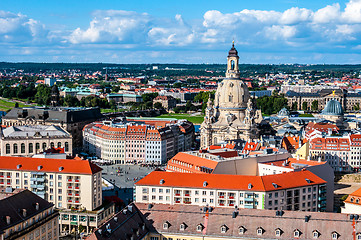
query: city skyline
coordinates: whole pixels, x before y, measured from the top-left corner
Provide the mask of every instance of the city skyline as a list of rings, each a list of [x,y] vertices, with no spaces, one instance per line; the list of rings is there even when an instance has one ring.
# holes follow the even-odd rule
[[[240,63],[273,64],[284,63],[335,64],[358,64],[361,53],[361,0],[339,1],[289,1],[283,0],[271,1],[241,2],[223,1],[171,2],[159,0],[151,3],[147,1],[86,1],[71,2],[67,1],[15,1],[4,0],[0,6],[0,61],[19,62],[95,62],[118,63],[223,63],[225,58],[224,52],[229,49],[233,38],[240,55]]]

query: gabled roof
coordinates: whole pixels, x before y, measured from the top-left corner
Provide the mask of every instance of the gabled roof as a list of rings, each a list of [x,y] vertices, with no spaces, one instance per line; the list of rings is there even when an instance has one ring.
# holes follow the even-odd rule
[[[326,183],[325,181],[309,171],[305,170],[306,171],[291,172],[271,175],[261,176],[230,175],[220,174],[210,174],[188,173],[169,172],[153,171],[142,179],[137,182],[136,185],[141,186],[143,185],[152,186],[187,187],[192,188],[218,189],[237,190],[266,191],[270,191],[293,188]],[[160,180],[164,180],[163,184],[160,184]],[[208,182],[205,188],[204,186],[204,182]],[[309,184],[306,179],[310,180]],[[273,185],[276,184],[277,188]]]
[[[87,160],[67,159],[60,159],[38,158],[14,157],[0,156],[0,169],[3,170],[31,171],[38,172],[51,172],[64,173],[87,174],[94,174],[103,170],[101,168]],[[38,166],[42,166],[39,171]],[[59,169],[61,167],[63,168],[60,172]],[[20,168],[17,167],[20,166]]]

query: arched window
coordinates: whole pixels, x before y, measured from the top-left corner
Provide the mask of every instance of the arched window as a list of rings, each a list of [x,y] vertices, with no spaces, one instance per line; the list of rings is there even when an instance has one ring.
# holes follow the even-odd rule
[[[229,102],[232,102],[233,100],[233,96],[231,95],[229,95]]]
[[[33,143],[29,143],[29,153],[33,153]]]
[[[235,66],[235,63],[233,59],[231,62],[231,70],[234,70]]]
[[[62,147],[61,146],[61,142],[58,142],[57,145],[58,148]]]
[[[213,145],[217,144],[217,139],[218,138],[214,137]]]
[[[68,152],[69,150],[69,146],[68,142],[65,142],[65,152]]]
[[[51,142],[50,145],[53,149],[55,147],[54,142]]]
[[[10,154],[10,144],[6,144],[6,154]]]
[[[46,145],[45,141],[42,145],[42,149],[45,150],[46,149]]]
[[[36,153],[40,148],[40,143],[36,143],[35,148],[36,146],[35,150],[36,148]]]
[[[21,153],[25,153],[25,144],[23,142],[21,145]]]
[[[16,154],[18,153],[18,146],[19,145],[15,144],[13,146],[13,153]]]

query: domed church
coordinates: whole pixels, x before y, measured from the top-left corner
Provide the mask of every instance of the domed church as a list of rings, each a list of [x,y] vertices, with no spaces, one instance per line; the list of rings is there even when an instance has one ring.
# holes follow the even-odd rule
[[[218,86],[215,96],[214,106],[209,98],[207,105],[205,117],[200,129],[201,133],[201,148],[206,148],[212,145],[229,140],[234,140],[239,139],[248,140],[257,138],[258,136],[256,125],[262,121],[261,110],[256,110],[253,102],[250,96],[247,85],[240,79],[239,62],[239,57],[233,43],[228,55],[226,77]]]

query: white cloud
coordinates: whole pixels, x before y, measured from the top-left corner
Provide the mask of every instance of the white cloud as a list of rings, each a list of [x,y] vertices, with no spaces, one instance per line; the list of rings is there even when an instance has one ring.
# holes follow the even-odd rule
[[[329,5],[315,12],[313,19],[314,22],[317,23],[329,23],[338,20],[341,14],[340,11],[340,5],[337,3],[336,3],[332,5]]]
[[[313,15],[313,13],[311,10],[303,8],[294,7],[289,9],[284,12],[283,13],[280,19],[280,24],[297,24],[301,22],[309,21]]]
[[[144,36],[148,30],[149,26],[150,18],[148,14],[144,13],[143,14],[129,11],[113,10],[106,11],[96,11],[88,29],[84,30],[78,28],[74,30],[68,38],[70,42],[75,44],[82,43],[109,42],[118,42],[129,43],[138,41],[145,38]]]
[[[274,40],[283,39],[287,39],[291,38],[295,36],[297,31],[295,26],[287,26],[273,25],[273,26],[265,28],[265,35],[270,39]]]
[[[0,41],[7,42],[16,42],[33,41],[42,38],[46,38],[47,31],[45,29],[44,25],[37,21],[26,16],[27,15],[18,14],[2,11],[0,9]]]
[[[344,22],[355,23],[361,23],[361,0],[350,0],[346,5],[346,7],[343,13],[342,14],[342,18],[346,21]]]

